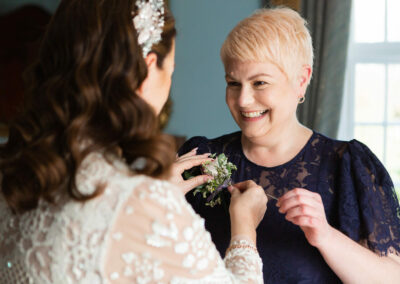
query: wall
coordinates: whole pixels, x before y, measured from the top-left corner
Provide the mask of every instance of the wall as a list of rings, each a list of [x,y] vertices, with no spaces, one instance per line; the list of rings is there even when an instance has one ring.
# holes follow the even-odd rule
[[[239,129],[232,118],[225,102],[225,89],[224,70],[219,55],[220,48],[229,31],[242,19],[261,6],[261,0],[169,0],[171,9],[176,19],[178,34],[176,44],[176,64],[171,93],[171,97],[173,101],[173,111],[170,122],[167,128],[167,132],[190,137],[197,135],[203,135],[210,138],[234,131]]]

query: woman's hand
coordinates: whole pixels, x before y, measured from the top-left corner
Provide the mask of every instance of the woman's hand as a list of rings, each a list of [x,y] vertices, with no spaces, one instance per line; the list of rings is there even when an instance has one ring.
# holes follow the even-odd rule
[[[282,196],[278,201],[277,205],[279,208],[279,212],[286,214],[285,218],[302,229],[309,243],[318,248],[328,239],[333,229],[327,222],[323,203],[320,195],[318,194],[302,188],[295,188]]]
[[[248,180],[227,187],[231,194],[231,200],[229,209],[231,221],[231,236],[233,237],[237,235],[245,235],[251,238],[256,243],[256,235],[255,230],[263,218],[266,211],[268,198],[267,198],[262,187],[257,185],[254,181]]]
[[[283,195],[276,204],[280,207],[279,212],[286,214],[286,219],[301,227],[309,243],[317,248],[326,262],[343,283],[397,283],[400,278],[400,264],[396,260],[397,256],[393,254],[388,257],[381,257],[357,243],[346,235],[329,225],[326,219],[323,203],[319,194],[300,188],[296,188]]]
[[[172,182],[182,189],[183,193],[185,194],[194,188],[204,183],[213,178],[207,175],[200,175],[192,178],[188,180],[184,180],[182,177],[182,173],[186,170],[190,169],[193,167],[198,166],[207,161],[211,161],[213,159],[209,157],[210,153],[201,154],[196,156],[197,148],[194,149],[187,153],[179,157],[177,156],[176,160],[171,167],[170,171],[170,175],[168,181]]]

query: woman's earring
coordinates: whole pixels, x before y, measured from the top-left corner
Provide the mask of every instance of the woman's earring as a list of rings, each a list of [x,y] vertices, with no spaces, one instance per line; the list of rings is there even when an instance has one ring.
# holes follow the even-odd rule
[[[304,103],[305,99],[305,96],[302,96],[299,100],[299,104],[300,104]]]

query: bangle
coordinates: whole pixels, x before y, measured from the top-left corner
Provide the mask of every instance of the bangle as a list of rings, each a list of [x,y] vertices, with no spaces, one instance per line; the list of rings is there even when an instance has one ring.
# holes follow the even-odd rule
[[[233,249],[240,248],[245,249],[249,249],[255,252],[256,253],[258,253],[258,251],[256,247],[252,245],[248,244],[238,243],[240,244],[231,244],[228,248],[226,252],[226,254]]]

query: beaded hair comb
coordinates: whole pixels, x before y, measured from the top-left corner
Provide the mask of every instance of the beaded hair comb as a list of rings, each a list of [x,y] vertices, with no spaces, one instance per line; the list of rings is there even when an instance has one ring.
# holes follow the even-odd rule
[[[164,0],[137,0],[135,3],[138,9],[137,13],[133,19],[134,26],[137,31],[138,35],[138,44],[142,47],[143,57],[145,58],[151,50],[151,47],[156,43],[160,42],[164,24]]]

